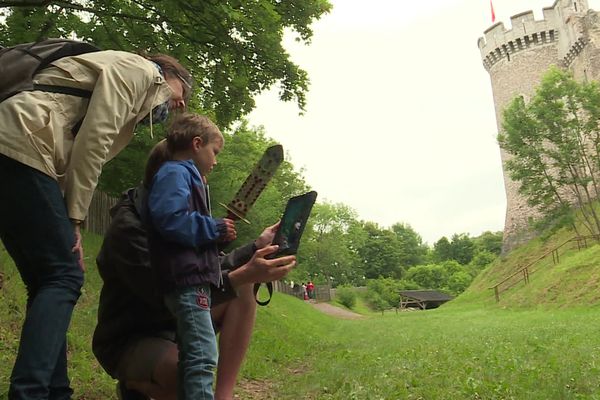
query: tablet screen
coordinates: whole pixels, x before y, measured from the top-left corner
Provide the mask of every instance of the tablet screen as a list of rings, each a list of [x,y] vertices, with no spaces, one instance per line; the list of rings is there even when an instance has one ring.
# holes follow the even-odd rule
[[[312,191],[302,195],[290,198],[286,206],[281,222],[272,243],[280,246],[277,252],[268,256],[267,258],[274,258],[279,256],[296,254],[299,246],[300,240],[315,201],[317,196],[317,192]]]

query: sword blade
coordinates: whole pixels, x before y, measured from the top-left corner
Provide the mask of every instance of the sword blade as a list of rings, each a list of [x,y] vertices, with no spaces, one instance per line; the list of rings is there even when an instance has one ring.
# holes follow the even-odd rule
[[[246,179],[230,203],[226,205],[222,204],[228,211],[228,217],[235,220],[240,219],[245,222],[250,223],[246,218],[248,212],[254,204],[283,161],[284,157],[283,148],[281,145],[275,145],[268,148],[263,155],[250,174]]]

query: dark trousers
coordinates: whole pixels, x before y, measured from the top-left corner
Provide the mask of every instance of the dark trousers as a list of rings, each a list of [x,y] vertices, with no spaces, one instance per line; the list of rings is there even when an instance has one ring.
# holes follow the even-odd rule
[[[4,156],[0,156],[0,238],[14,261],[26,287],[28,296],[26,312],[21,334],[18,352],[10,381],[9,400],[40,399],[62,400],[71,398],[72,392],[67,374],[66,334],[74,307],[80,295],[80,290],[83,283],[83,274],[71,249],[74,243],[74,232],[67,214],[62,194],[56,181],[43,173]]]

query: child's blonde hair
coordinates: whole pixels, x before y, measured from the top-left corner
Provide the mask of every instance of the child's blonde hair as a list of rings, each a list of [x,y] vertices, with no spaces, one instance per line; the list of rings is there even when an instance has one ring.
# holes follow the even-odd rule
[[[223,135],[215,124],[206,116],[190,113],[184,113],[176,116],[169,128],[166,138],[168,149],[171,154],[189,149],[193,139],[196,137],[200,137],[205,145],[218,138],[223,142]]]
[[[153,178],[160,168],[164,162],[171,160],[171,154],[167,147],[167,143],[166,139],[163,139],[154,146],[151,151],[148,157],[146,164],[143,182],[143,184],[148,190],[152,183]]]

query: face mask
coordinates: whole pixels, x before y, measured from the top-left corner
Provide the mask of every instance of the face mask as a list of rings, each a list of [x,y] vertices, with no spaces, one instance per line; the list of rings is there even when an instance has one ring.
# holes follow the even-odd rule
[[[151,113],[152,115],[152,124],[159,124],[164,123],[168,119],[169,109],[169,101],[161,104],[153,108]],[[139,124],[147,126],[150,125],[150,114],[147,114],[139,123]]]
[[[151,112],[142,119],[139,124],[146,126],[150,125],[151,120],[153,124],[159,124],[163,123],[168,119],[169,107],[169,100],[153,108]],[[164,78],[164,76],[162,69],[157,63],[153,62],[152,63]],[[150,119],[150,115],[152,115],[152,119]]]

